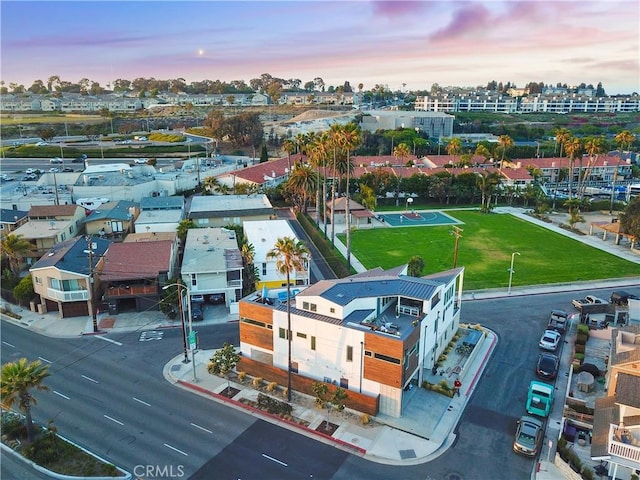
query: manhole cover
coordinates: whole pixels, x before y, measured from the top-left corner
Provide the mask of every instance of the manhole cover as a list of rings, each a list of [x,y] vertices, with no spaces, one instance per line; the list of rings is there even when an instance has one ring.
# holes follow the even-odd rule
[[[415,451],[412,449],[408,449],[406,450],[399,450],[400,455],[401,459],[405,460],[403,459],[417,458],[416,455]]]

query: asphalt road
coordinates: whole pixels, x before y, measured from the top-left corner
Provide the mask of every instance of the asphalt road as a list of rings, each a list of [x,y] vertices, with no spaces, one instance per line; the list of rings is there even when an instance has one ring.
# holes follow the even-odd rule
[[[427,464],[403,467],[377,464],[194,394],[169,385],[162,376],[162,366],[181,349],[180,329],[163,331],[160,341],[139,342],[139,331],[112,337],[122,346],[92,337],[70,340],[50,339],[9,324],[3,324],[2,363],[25,356],[51,362],[50,393],[37,393],[39,402],[34,411],[35,420],[43,422],[53,418],[62,433],[105,458],[131,471],[149,467],[181,469],[185,478],[314,478],[383,480],[391,478],[445,480],[530,479],[534,461],[514,454],[511,449],[516,420],[524,413],[527,386],[534,377],[534,367],[539,351],[537,344],[551,308],[563,308],[572,313],[571,299],[577,294],[562,293],[500,299],[465,301],[462,306],[462,322],[483,324],[497,333],[498,343],[456,429],[457,441],[439,457]],[[198,328],[202,349],[216,348],[226,340],[237,344],[237,324]],[[555,402],[562,402],[564,387],[559,384]],[[588,292],[608,299],[610,290]]]

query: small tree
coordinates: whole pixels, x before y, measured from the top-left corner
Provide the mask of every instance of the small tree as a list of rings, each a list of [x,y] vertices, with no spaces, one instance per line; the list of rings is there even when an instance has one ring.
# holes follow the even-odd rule
[[[207,371],[211,374],[217,375],[222,374],[228,381],[227,394],[230,388],[230,383],[227,374],[234,369],[240,359],[240,355],[236,353],[234,346],[226,342],[225,341],[222,348],[216,351],[210,360],[210,362],[207,366]]]
[[[316,406],[319,408],[323,408],[325,403],[327,401],[325,397],[328,392],[328,387],[325,383],[319,382],[314,382],[311,387],[312,391],[316,397],[315,400]]]
[[[21,279],[17,286],[13,289],[13,293],[16,299],[21,306],[32,299],[34,295],[34,291],[33,286],[32,279],[31,275],[27,275]]]
[[[264,163],[268,161],[268,153],[266,145],[263,144],[262,147],[260,157],[260,163]]]
[[[425,266],[424,259],[420,256],[416,255],[409,259],[407,272],[409,276],[416,277],[420,277]]]

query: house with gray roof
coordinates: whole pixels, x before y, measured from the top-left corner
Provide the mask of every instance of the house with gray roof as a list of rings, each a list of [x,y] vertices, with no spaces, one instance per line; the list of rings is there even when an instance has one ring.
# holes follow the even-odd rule
[[[37,298],[38,312],[45,313],[51,311],[58,311],[61,318],[88,315],[91,310],[92,294],[90,280],[91,272],[100,266],[103,257],[111,244],[109,240],[93,237],[89,241],[84,237],[76,237],[56,244],[30,268],[34,290]],[[91,255],[88,250],[93,250]]]
[[[86,234],[120,238],[133,230],[134,223],[140,212],[139,204],[132,202],[121,200],[122,201],[109,202],[102,204],[97,209],[90,212],[85,221]]]
[[[8,234],[11,233],[19,227],[28,221],[28,213],[29,212],[15,209],[8,209],[2,208],[0,211],[0,236],[3,237]]]
[[[294,373],[293,388],[315,381],[322,381],[348,390],[348,401],[356,402],[360,411],[374,414],[381,413],[399,418],[412,395],[407,391],[422,384],[426,372],[437,367],[439,357],[458,330],[464,273],[464,267],[419,278],[407,275],[407,265],[386,271],[380,268],[341,279],[320,281],[310,286],[291,289],[292,298],[288,299],[286,289],[266,288],[241,300],[239,307],[241,360],[238,368],[252,375],[274,378],[278,371],[287,372],[289,340],[286,332],[291,331],[291,368]],[[291,313],[291,328],[288,327],[287,302]]]

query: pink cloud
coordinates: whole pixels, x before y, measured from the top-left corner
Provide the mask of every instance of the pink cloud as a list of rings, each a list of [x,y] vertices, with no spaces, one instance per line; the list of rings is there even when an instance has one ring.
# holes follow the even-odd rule
[[[414,1],[376,1],[371,3],[373,10],[374,16],[391,17],[396,17],[409,15],[423,11],[423,3]]]
[[[482,5],[474,4],[467,5],[455,12],[451,22],[443,28],[437,31],[430,37],[432,41],[439,42],[465,37],[471,34],[482,31],[495,26],[491,14],[487,8]]]

